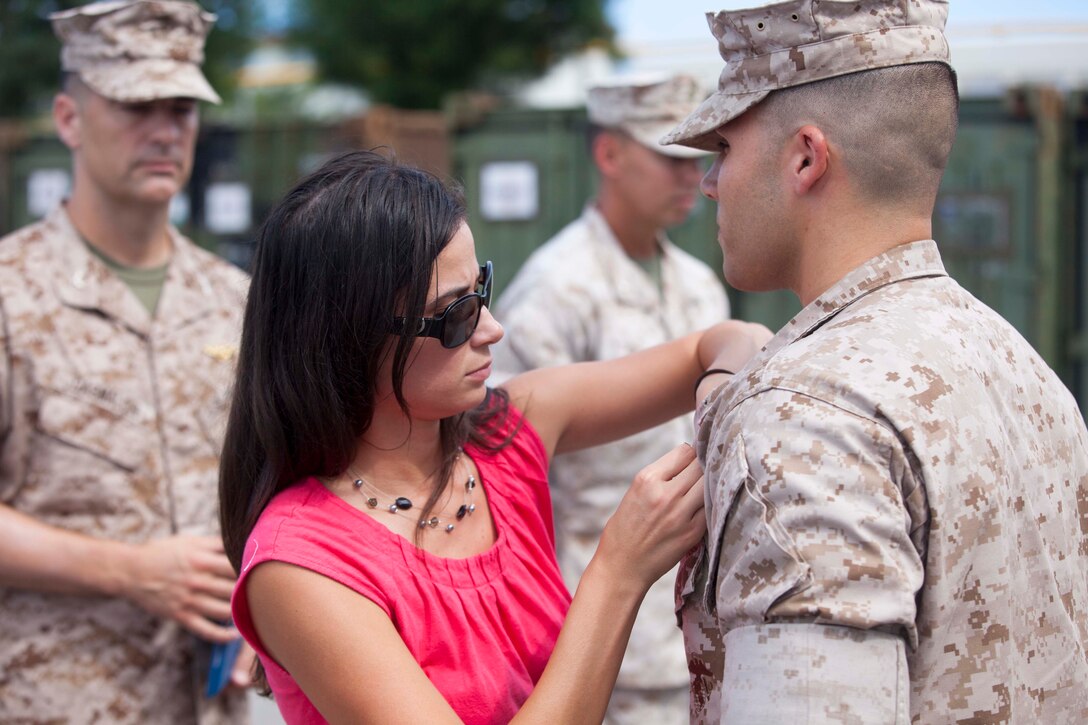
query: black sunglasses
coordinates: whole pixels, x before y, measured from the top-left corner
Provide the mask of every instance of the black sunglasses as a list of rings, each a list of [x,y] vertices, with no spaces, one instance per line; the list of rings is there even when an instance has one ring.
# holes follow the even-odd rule
[[[492,261],[487,261],[480,269],[480,277],[477,283],[481,290],[461,297],[446,307],[442,313],[432,318],[425,317],[417,319],[415,335],[419,337],[430,337],[438,339],[444,348],[455,348],[465,343],[472,335],[477,327],[483,307],[490,306],[492,290],[493,270]],[[408,318],[398,317],[393,320],[393,334],[404,334],[408,328]]]

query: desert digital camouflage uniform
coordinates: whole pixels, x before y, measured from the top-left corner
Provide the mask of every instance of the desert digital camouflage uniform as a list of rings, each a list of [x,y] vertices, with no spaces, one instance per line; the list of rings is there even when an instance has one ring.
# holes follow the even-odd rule
[[[707,95],[705,89],[694,77],[684,74],[675,74],[664,79],[654,78],[629,78],[621,76],[606,82],[601,82],[587,89],[586,107],[588,120],[597,127],[622,132],[649,149],[674,158],[706,158],[706,151],[680,145],[662,146],[658,141],[702,102]]]
[[[172,229],[173,255],[154,319],[133,293],[89,251],[61,207],[44,220],[0,239],[0,314],[3,343],[0,371],[0,501],[43,523],[94,537],[136,543],[177,534],[217,535],[217,467],[244,304],[245,276],[231,265],[200,249]],[[173,621],[163,620],[120,598],[63,595],[0,587],[0,723],[245,723],[245,696],[239,692],[207,701],[201,694],[209,649]]]
[[[1088,434],[1075,402],[1051,370],[1011,326],[946,276],[935,242],[921,241],[894,248],[856,269],[801,311],[739,375],[715,390],[697,410],[699,457],[706,467],[709,543],[681,563],[677,608],[689,649],[694,722],[989,723],[1088,723]],[[767,672],[795,684],[787,691],[769,691],[759,685]],[[869,708],[845,711],[840,694],[850,691]],[[833,663],[849,660],[848,676]]]
[[[204,59],[204,40],[217,18],[214,14],[204,12],[193,2],[173,0],[118,0],[114,2],[97,2],[50,15],[56,35],[62,41],[61,64],[64,71],[77,73],[82,81],[99,95],[120,102],[140,102],[155,98],[191,98],[217,104],[222,101],[204,76],[200,67]]]
[[[495,314],[508,334],[493,349],[495,377],[498,381],[525,370],[574,362],[617,358],[704,328],[728,317],[728,302],[721,284],[707,266],[671,243],[662,235],[660,239],[662,287],[660,291],[644,270],[626,254],[599,211],[590,204],[579,218],[531,255],[496,305]],[[614,443],[556,456],[551,466],[558,558],[566,581],[572,592],[595,551],[604,527],[639,470],[677,445],[692,438],[691,419],[685,416]],[[671,574],[652,586],[642,604],[620,672],[617,689],[673,690],[686,687],[687,679],[683,642],[674,622]]]

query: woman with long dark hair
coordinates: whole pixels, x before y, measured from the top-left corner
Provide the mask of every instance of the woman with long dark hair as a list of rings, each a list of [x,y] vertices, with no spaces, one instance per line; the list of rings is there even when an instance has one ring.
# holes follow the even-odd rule
[[[770,334],[760,327],[734,321],[621,360],[534,370],[489,390],[490,347],[503,333],[489,312],[492,265],[478,263],[461,196],[436,178],[370,151],[335,158],[295,187],[270,214],[259,232],[220,482],[222,529],[228,556],[240,574],[233,602],[235,624],[257,651],[268,683],[287,722],[590,722],[603,716],[637,608],[646,589],[698,541],[704,529],[701,471],[686,443],[642,471],[606,529],[597,554],[571,600],[556,565],[547,479],[547,464],[553,453],[601,444],[662,422],[693,408],[692,387],[708,364],[738,369]]]

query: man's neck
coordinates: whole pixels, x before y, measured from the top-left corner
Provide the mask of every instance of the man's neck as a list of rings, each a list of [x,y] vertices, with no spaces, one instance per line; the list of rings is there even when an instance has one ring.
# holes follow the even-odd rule
[[[933,237],[930,218],[892,210],[871,210],[867,212],[856,210],[853,214],[828,214],[806,228],[805,241],[800,247],[801,255],[798,266],[799,275],[794,284],[794,290],[803,305],[807,305],[849,273],[869,260],[900,245]]]
[[[637,259],[646,259],[654,256],[660,252],[658,240],[661,230],[648,223],[637,214],[628,209],[608,194],[602,194],[597,201],[596,206],[625,252],[631,257]]]
[[[103,254],[121,265],[136,268],[154,268],[167,264],[172,256],[172,243],[168,231],[169,205],[143,205],[121,204],[106,195],[82,190],[77,186],[66,205],[67,212],[75,228],[85,240]]]

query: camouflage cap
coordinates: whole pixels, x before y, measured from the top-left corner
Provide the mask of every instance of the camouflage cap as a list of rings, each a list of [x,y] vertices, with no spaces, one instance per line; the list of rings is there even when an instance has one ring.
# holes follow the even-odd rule
[[[587,92],[587,112],[590,122],[605,128],[621,130],[643,145],[658,153],[676,158],[691,158],[705,155],[704,151],[678,146],[665,147],[659,144],[660,137],[697,107],[707,94],[694,78],[686,75],[678,75],[663,79],[624,80],[592,87]]]
[[[948,11],[948,0],[791,0],[764,7],[707,14],[707,19],[726,65],[719,78],[718,90],[659,142],[716,151],[714,131],[764,99],[772,91],[860,71],[921,62],[949,62],[949,49],[943,31]]]
[[[201,71],[204,41],[217,17],[193,3],[180,0],[114,0],[94,3],[49,15],[54,31],[63,44],[61,55],[62,70],[77,74],[86,85],[101,96],[122,102],[139,102],[165,98],[187,97],[217,103],[221,100]]]

